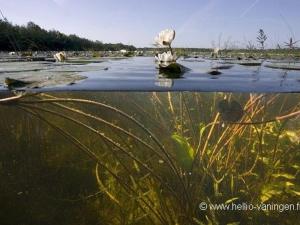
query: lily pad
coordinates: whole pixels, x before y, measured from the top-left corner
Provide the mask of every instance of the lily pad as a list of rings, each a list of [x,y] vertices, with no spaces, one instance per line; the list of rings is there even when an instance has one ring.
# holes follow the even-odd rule
[[[217,70],[211,70],[207,72],[209,73],[208,74],[215,76],[217,75],[221,75],[223,73]]]
[[[10,89],[18,88],[27,86],[33,83],[31,82],[25,81],[14,79],[7,77],[6,77],[4,82],[6,86]]]
[[[228,65],[222,64],[224,65],[217,65],[212,67],[213,70],[223,70],[230,69],[235,65]]]
[[[285,63],[287,64],[279,63],[271,63],[263,65],[268,68],[276,69],[291,70],[300,70],[300,64],[296,64],[290,63],[292,64]]]
[[[159,74],[163,76],[163,77],[172,78],[179,78],[189,69],[177,63],[171,63],[167,65],[165,65],[159,64]]]
[[[250,61],[242,61],[238,63],[239,65],[248,66],[261,66],[262,64],[262,62],[260,61],[248,60]]]
[[[262,65],[262,61],[258,60],[226,60],[225,62],[228,64],[236,64],[244,66],[260,66]]]

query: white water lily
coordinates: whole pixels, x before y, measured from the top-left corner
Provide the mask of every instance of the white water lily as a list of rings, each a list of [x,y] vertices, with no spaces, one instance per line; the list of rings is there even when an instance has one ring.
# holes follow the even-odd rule
[[[176,55],[171,46],[171,44],[175,37],[175,31],[170,29],[168,29],[160,32],[158,36],[155,39],[156,45],[166,47],[170,50],[156,55],[155,58],[158,63],[158,67],[160,74],[174,78],[179,78],[183,72],[183,67],[177,63],[176,62],[177,58]]]
[[[171,53],[171,51],[167,51],[169,52],[165,52],[161,54],[159,54],[156,56],[155,57],[156,60],[161,63],[167,63],[176,62],[177,58],[176,55]]]
[[[172,42],[175,38],[175,30],[170,29],[166,29],[166,30],[161,31],[157,37],[155,39],[155,44],[159,46],[170,46]]]
[[[219,48],[214,48],[212,54],[211,52],[211,57],[218,58],[220,55],[221,49]]]
[[[215,55],[219,55],[220,49],[221,48],[214,48],[214,51],[213,51]]]
[[[54,54],[54,57],[57,62],[64,62],[67,58],[67,56],[65,52],[61,52]]]

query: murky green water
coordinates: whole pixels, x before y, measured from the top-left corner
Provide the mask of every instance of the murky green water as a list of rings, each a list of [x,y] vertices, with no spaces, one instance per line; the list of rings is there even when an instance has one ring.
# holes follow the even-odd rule
[[[179,92],[168,93],[142,92],[71,92],[29,97],[8,105],[0,105],[0,205],[0,220],[2,225],[25,224],[72,224],[80,225],[107,224],[297,224],[299,219],[299,210],[273,210],[265,211],[257,209],[247,210],[201,210],[198,205],[202,203],[253,204],[294,204],[296,208],[300,195],[300,164],[299,139],[300,121],[298,114],[300,94],[259,94]]]

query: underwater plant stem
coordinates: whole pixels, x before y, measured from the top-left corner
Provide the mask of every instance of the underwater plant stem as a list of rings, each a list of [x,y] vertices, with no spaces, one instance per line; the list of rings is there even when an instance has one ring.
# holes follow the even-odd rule
[[[204,145],[202,149],[201,156],[202,159],[204,155],[208,145],[210,139],[213,133],[213,131],[215,127],[220,114],[218,113],[217,113],[213,122],[211,128],[207,137]]]
[[[102,163],[100,159],[87,147],[79,141],[79,140],[69,133],[58,127],[44,118],[38,113],[27,109],[27,106],[16,106],[18,107],[22,110],[37,117],[42,121],[49,125],[49,126],[53,128],[63,135],[63,136],[69,140],[76,146],[85,153],[89,153],[87,154],[97,163],[103,168],[111,174],[123,187],[125,191],[129,192],[129,191],[137,195],[136,201],[141,209],[146,213],[146,212],[138,200],[139,198],[147,207],[147,208],[151,210],[157,218],[158,219],[160,220],[162,224],[164,224],[168,225],[167,221],[166,221],[162,218],[160,216],[153,208],[153,207],[148,204],[143,198],[140,198],[138,193],[136,193],[134,189],[133,189],[124,181],[117,175],[113,172],[106,166]]]
[[[173,193],[174,197],[177,197],[177,195],[175,191],[165,182],[164,182],[162,178],[158,176],[155,172],[140,160],[133,155],[133,154],[129,152],[125,149],[118,143],[117,143],[97,130],[79,121],[69,117],[63,114],[50,110],[42,108],[35,106],[26,106],[26,107],[42,111],[58,116],[58,117],[66,119],[79,125],[86,128],[106,140],[130,158],[135,161],[145,169],[154,177],[164,186],[172,193]]]
[[[10,104],[14,103],[23,97],[25,96],[23,95],[18,95],[14,96],[6,98],[0,99],[0,104]]]
[[[171,44],[169,44],[168,47],[172,55],[173,55],[173,50],[171,46]]]
[[[96,105],[115,112],[124,117],[128,119],[134,123],[147,133],[149,136],[159,147],[169,160],[171,160],[169,155],[162,144],[160,142],[157,137],[142,124],[133,117],[122,111],[112,106],[102,103],[89,100],[81,99],[61,98],[56,98],[50,95],[45,94],[41,94],[45,96],[53,98],[55,99],[47,99],[28,101],[23,101],[21,102],[26,104],[39,103],[44,103],[63,102],[74,102],[81,103],[85,104]]]
[[[113,111],[123,116],[133,122],[145,131],[149,136],[159,147],[170,163],[172,164],[173,168],[177,170],[177,169],[171,158],[171,157],[164,147],[160,142],[156,136],[143,125],[139,122],[133,117],[122,111],[114,107],[107,105],[103,103],[87,100],[81,99],[72,99],[66,98],[62,99],[60,98],[56,98],[50,95],[42,94],[46,96],[56,99],[50,99],[36,100],[30,101],[26,100],[21,102],[27,104],[43,103],[47,103],[64,102],[75,102],[100,106]]]
[[[195,141],[196,143],[197,137],[196,132],[194,126],[194,124],[192,120],[190,112],[185,99],[184,94],[182,94],[182,99],[185,109],[185,110],[187,114],[189,119],[190,125],[193,135]],[[195,142],[194,145],[196,144]]]
[[[173,106],[171,92],[169,92],[167,93],[168,97],[169,107],[173,115],[175,114],[174,107]]]
[[[276,120],[283,120],[288,119],[293,117],[298,116],[300,115],[300,111],[295,111],[297,112],[293,112],[289,114],[281,116],[276,117]]]
[[[285,120],[281,125],[279,129],[278,133],[276,137],[275,145],[274,147],[272,159],[273,165],[274,167],[276,163],[276,158],[278,147],[280,136],[282,133],[287,122],[287,120]]]
[[[183,97],[181,92],[179,93],[180,107],[180,134],[183,135],[183,129],[184,131],[183,127],[183,123],[184,125],[183,121],[184,119],[183,104]]]
[[[132,138],[146,147],[152,151],[157,157],[162,158],[164,157],[150,145],[144,141],[140,138],[128,131],[120,127],[105,120],[97,116],[92,116],[94,115],[89,114],[77,109],[62,105],[63,104],[57,103],[52,103],[55,105],[59,107],[70,111],[84,116],[95,120],[99,122],[103,123],[117,130],[118,130]],[[170,164],[168,165],[172,168]],[[165,161],[168,162],[169,164],[169,161]]]
[[[190,202],[191,204],[191,201],[185,185],[184,182],[181,177],[179,172],[172,159],[168,152],[166,151],[164,147],[159,141],[154,134],[150,131],[133,117],[118,109],[114,107],[101,103],[93,101],[81,99],[66,99],[56,98],[53,96],[45,94],[43,94],[44,96],[52,98],[53,99],[47,99],[31,101],[22,101],[22,103],[30,104],[35,103],[45,103],[66,102],[78,102],[82,103],[95,105],[100,106],[113,111],[119,114],[132,121],[141,128],[147,133],[148,133],[151,139],[155,141],[155,142],[160,148],[163,153],[166,157],[172,167],[175,174],[178,178],[184,190],[184,192],[189,203]]]
[[[169,161],[173,168],[174,168],[176,176],[177,176],[183,188],[186,198],[186,199],[189,203],[190,206],[192,202],[187,191],[186,185],[185,184],[180,175],[180,174],[171,157],[164,147],[159,141],[155,135],[133,117],[122,111],[112,106],[107,105],[103,103],[93,101],[89,100],[80,99],[60,98],[56,98],[53,96],[45,94],[40,94],[43,96],[49,97],[53,99],[32,100],[25,100],[21,102],[25,104],[48,103],[63,102],[74,102],[93,105],[96,105],[115,112],[133,122],[145,131],[150,137],[159,147],[163,153]],[[178,196],[174,194],[175,198],[176,197]]]

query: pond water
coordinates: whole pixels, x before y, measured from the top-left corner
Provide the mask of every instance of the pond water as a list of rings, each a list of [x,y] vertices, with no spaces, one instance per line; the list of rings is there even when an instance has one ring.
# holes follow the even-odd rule
[[[172,79],[159,75],[153,58],[138,57],[120,60],[107,60],[85,63],[79,61],[63,64],[44,62],[0,63],[0,82],[4,82],[5,77],[27,81],[32,81],[34,85],[24,89],[36,93],[8,102],[0,102],[0,217],[1,225],[63,224],[86,225],[111,224],[176,224],[180,225],[205,224],[297,224],[300,218],[300,104],[300,94],[292,92],[300,92],[299,71],[275,69],[263,66],[247,66],[214,60],[200,59],[179,59],[179,63],[190,69],[179,79]],[[209,204],[243,205],[242,210],[234,208],[223,210],[209,209]],[[222,75],[212,76],[207,73],[213,66],[224,66],[228,69],[221,70]],[[12,96],[7,88],[1,86],[0,99]]]
[[[211,92],[215,91],[232,92],[260,92],[264,93],[269,92],[300,92],[300,86],[299,71],[295,70],[287,70],[265,67],[271,64],[265,61],[261,66],[247,66],[237,64],[244,62],[236,60],[223,61],[196,58],[180,59],[177,62],[190,69],[190,70],[183,75],[181,79],[171,79],[159,75],[153,57],[135,57],[121,60],[108,59],[98,60],[99,63],[87,63],[87,60],[73,60],[73,63],[46,63],[44,62],[0,63],[0,83],[3,83],[5,77],[27,80],[37,81],[34,86],[36,92],[43,91],[150,91],[192,91]],[[228,65],[233,66],[228,69],[220,69],[221,75],[215,76],[208,74],[212,67]],[[291,66],[298,70],[300,63],[290,63],[278,64],[272,63],[273,66],[279,65],[287,67]],[[0,90],[6,90],[3,86]],[[75,85],[74,81],[79,81]]]
[[[300,141],[299,94],[266,94],[213,92],[207,93],[191,92],[52,92],[23,98],[18,101],[0,105],[0,200],[1,204],[0,219],[2,225],[23,224],[74,224],[79,225],[116,224],[297,224],[300,218],[300,214],[296,209],[280,211],[285,204],[297,206],[300,195]],[[276,210],[208,210],[198,207],[202,202],[216,204],[276,204],[281,207]],[[143,68],[144,59],[138,59],[140,67],[130,75],[132,79],[136,76],[150,82],[147,76],[156,72],[151,66]],[[120,69],[130,67],[130,60],[117,62],[120,67],[106,71],[109,78],[115,69],[120,72],[113,76],[117,83],[127,72]],[[94,79],[101,85],[104,73],[96,72],[89,76],[89,84]],[[193,79],[197,70],[187,75],[186,80]],[[210,80],[209,76],[201,74],[199,80]],[[240,67],[236,67],[232,76],[236,76]],[[249,73],[254,72],[255,68],[248,68]],[[7,97],[8,93],[2,93],[1,98]],[[224,79],[231,76],[226,72]],[[267,78],[269,73],[264,73],[263,77]],[[132,66],[130,72],[135,70]]]

